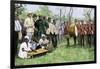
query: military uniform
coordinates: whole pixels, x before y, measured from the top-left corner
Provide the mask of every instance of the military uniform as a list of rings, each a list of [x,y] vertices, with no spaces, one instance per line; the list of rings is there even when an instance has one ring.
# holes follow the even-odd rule
[[[88,28],[87,32],[88,30],[87,35],[87,44],[90,46],[91,39],[90,34],[91,29],[90,28],[90,24],[88,22],[87,27],[88,25],[87,29]]]
[[[95,34],[96,36],[95,31],[95,25],[93,23],[91,28],[92,28],[91,34],[92,32],[91,36],[92,34],[92,44],[95,44],[95,40],[94,42],[95,38]]]
[[[79,45],[84,46],[84,36],[85,32],[84,28],[84,24],[79,24],[78,27],[78,31],[79,41]]]
[[[95,33],[94,24],[90,24],[89,22],[88,27],[88,43],[90,47],[93,43],[94,45],[94,36],[95,35],[94,31]]]
[[[67,24],[66,23],[64,30],[64,36],[65,34],[67,39],[67,46],[69,46],[69,35],[66,35],[67,34],[68,34],[69,25]]]
[[[78,44],[80,45],[81,44],[80,39],[81,28],[80,30],[81,25],[79,24],[75,25],[77,26],[78,34]]]
[[[86,24],[84,24],[84,31],[85,29],[84,36],[84,42],[86,46],[87,44],[87,37],[88,29],[88,25]]]
[[[68,35],[66,35],[67,39],[67,44],[69,47],[69,38],[72,37],[73,37],[75,46],[76,44],[76,38],[78,34],[77,27],[73,22],[72,24],[68,24],[66,25],[64,31],[66,32],[64,33]]]

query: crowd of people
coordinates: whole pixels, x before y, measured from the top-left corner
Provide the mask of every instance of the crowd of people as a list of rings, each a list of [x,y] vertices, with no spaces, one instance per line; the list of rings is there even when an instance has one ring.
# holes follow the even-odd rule
[[[92,22],[94,21],[89,21],[87,22],[83,20],[75,20],[74,23],[64,22],[59,24],[61,25],[57,26],[55,25],[57,24],[56,20],[51,18],[52,17],[38,15],[31,13],[33,12],[29,12],[28,11],[27,16],[23,21],[19,18],[19,15],[15,15],[15,31],[14,35],[15,43],[15,54],[19,54],[17,55],[21,58],[28,58],[27,53],[30,51],[35,51],[35,53],[37,49],[41,48],[46,49],[49,45],[47,44],[53,44],[51,45],[55,48],[57,47],[57,43],[58,39],[61,40],[62,40],[63,37],[64,39],[64,35],[73,36],[74,36],[74,40],[75,46],[78,40],[78,42],[82,47],[85,43],[86,42],[90,45],[94,43],[95,27],[94,23]],[[69,38],[67,38],[67,43],[69,47]],[[18,47],[19,45],[19,49]],[[85,39],[86,38],[88,39]]]
[[[57,46],[57,37],[58,31],[56,26],[55,25],[56,21],[55,23],[55,20],[50,18],[51,17],[41,16],[42,15],[36,16],[38,15],[31,13],[33,12],[29,12],[28,11],[27,16],[23,22],[20,20],[19,15],[16,15],[15,18],[15,36],[14,34],[15,40],[15,54],[19,54],[17,55],[21,58],[29,58],[27,55],[28,52],[31,51],[35,51],[36,53],[36,49],[41,48],[46,49],[48,45],[48,44],[52,43],[52,45],[55,49]],[[19,43],[19,47],[17,51],[17,49]]]

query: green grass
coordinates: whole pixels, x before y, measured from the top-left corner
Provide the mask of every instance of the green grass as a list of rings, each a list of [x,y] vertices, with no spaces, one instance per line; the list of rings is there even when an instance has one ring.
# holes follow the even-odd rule
[[[17,57],[15,59],[15,64],[18,65],[27,65],[38,64],[42,64],[55,63],[59,63],[70,62],[74,62],[89,61],[94,61],[94,48],[93,47],[89,48],[79,47],[80,46],[76,47],[72,46],[70,47],[66,47],[66,40],[61,41],[63,42],[59,42],[58,47],[59,48],[57,48],[50,53],[48,53],[45,55],[40,56],[38,57],[34,57],[30,59],[21,59]],[[71,41],[71,44],[73,44],[73,41]]]

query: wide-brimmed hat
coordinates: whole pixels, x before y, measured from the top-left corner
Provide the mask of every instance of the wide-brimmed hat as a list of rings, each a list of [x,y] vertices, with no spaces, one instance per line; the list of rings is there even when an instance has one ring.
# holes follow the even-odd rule
[[[33,14],[33,12],[31,11],[27,11],[27,15]]]

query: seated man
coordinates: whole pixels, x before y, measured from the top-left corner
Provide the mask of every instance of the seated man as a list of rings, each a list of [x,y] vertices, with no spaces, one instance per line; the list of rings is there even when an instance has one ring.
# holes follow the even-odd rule
[[[42,36],[40,40],[39,41],[39,45],[43,48],[41,49],[46,49],[47,45],[48,47],[49,41],[43,33]]]
[[[18,57],[23,58],[29,58],[27,54],[29,51],[32,51],[31,44],[29,42],[29,38],[30,37],[26,36],[25,35],[24,40],[21,44],[19,50]]]
[[[32,51],[35,51],[36,53],[36,50],[39,45],[39,44],[34,41],[30,40],[32,41],[30,42]]]

